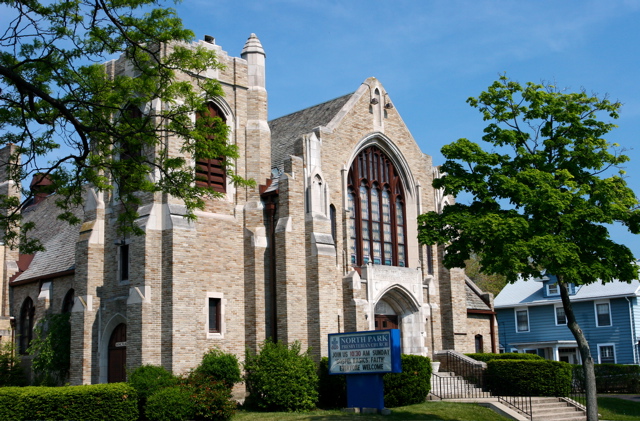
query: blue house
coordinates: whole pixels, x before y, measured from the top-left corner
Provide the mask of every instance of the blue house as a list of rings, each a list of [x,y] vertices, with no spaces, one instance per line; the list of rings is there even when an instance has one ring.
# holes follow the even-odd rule
[[[506,352],[535,353],[547,359],[572,363],[582,363],[576,342],[567,325],[556,277],[550,275],[539,278],[526,280],[522,279],[505,287],[494,300],[498,321],[500,348]],[[583,331],[591,349],[591,353],[596,363],[638,364],[640,350],[638,341],[640,337],[640,306],[638,300],[640,293],[640,281],[635,280],[630,283],[616,282],[578,286],[570,285],[570,296],[576,319]]]

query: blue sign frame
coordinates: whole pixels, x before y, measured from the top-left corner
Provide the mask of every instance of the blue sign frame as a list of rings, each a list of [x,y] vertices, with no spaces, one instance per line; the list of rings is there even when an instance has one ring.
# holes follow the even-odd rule
[[[377,374],[393,372],[397,373],[401,372],[400,331],[396,329],[389,329],[385,330],[365,331],[329,334],[328,346],[329,350],[329,374]]]

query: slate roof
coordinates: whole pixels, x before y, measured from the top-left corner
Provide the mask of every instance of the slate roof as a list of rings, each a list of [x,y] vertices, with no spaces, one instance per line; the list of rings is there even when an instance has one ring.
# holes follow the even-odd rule
[[[561,302],[560,296],[544,297],[543,293],[545,284],[539,279],[532,279],[528,280],[520,279],[512,284],[507,284],[494,300],[494,304],[495,308],[505,308],[523,305],[541,305],[552,303]],[[577,288],[576,294],[571,296],[571,301],[583,301],[608,298],[640,295],[640,280],[634,280],[630,283],[616,281],[605,284],[597,283],[579,286]]]
[[[481,297],[482,291],[468,278],[466,278],[465,286],[466,298],[467,309],[480,310],[491,310],[491,308]]]
[[[299,111],[270,121],[269,126],[271,131],[272,147],[272,167],[281,167],[286,157],[295,153],[293,150],[294,142],[302,135],[310,132],[315,128],[327,125],[343,107],[354,93],[351,93],[340,97]]]
[[[56,197],[55,193],[46,198],[41,202],[26,209],[23,213],[23,222],[35,222],[36,228],[28,234],[34,238],[38,238],[45,247],[45,251],[37,252],[28,268],[16,278],[14,282],[57,273],[67,271],[75,268],[75,248],[81,226],[69,224],[56,218],[62,211],[55,205]],[[82,220],[83,214],[83,207],[77,207],[71,211]]]

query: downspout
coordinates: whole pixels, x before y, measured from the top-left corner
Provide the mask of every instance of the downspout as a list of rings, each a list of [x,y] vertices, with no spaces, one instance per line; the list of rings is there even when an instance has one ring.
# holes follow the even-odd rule
[[[637,349],[636,351],[637,343],[635,333],[635,328],[634,313],[633,315],[631,300],[627,297],[624,298],[628,301],[629,306],[629,310],[631,326],[630,325],[631,335],[632,344],[633,358],[634,364],[638,364],[637,355]]]

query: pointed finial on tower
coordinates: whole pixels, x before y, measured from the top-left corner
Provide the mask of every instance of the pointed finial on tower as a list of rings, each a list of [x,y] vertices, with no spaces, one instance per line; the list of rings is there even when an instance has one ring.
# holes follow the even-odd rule
[[[265,67],[266,55],[260,41],[253,32],[246,42],[241,54],[242,59],[247,60],[248,70],[248,83],[250,88],[256,88],[264,90],[266,86],[265,77]]]
[[[252,33],[246,42],[243,49],[241,53],[241,57],[246,59],[245,55],[249,53],[258,53],[266,56],[265,52],[260,41],[254,32]]]

